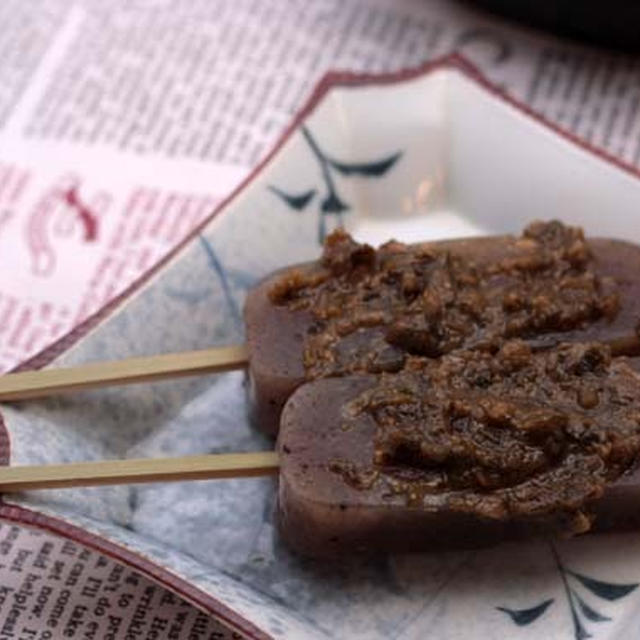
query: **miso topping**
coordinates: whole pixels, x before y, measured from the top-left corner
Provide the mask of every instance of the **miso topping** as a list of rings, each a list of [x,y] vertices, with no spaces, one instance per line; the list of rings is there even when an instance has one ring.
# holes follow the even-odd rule
[[[612,320],[618,312],[620,304],[616,283],[597,274],[593,257],[582,231],[556,222],[535,222],[528,227],[520,238],[513,238],[494,260],[476,261],[471,252],[463,253],[433,245],[406,245],[391,241],[376,251],[369,246],[357,243],[343,231],[336,231],[327,239],[321,260],[311,270],[286,274],[270,291],[271,301],[277,305],[310,312],[312,318],[304,343],[304,365],[308,379],[362,372],[373,373],[402,370],[408,356],[438,358],[457,349],[496,351],[508,340],[520,338],[533,344],[543,335],[581,329],[601,319]]]
[[[366,487],[371,478],[387,487],[390,495],[403,495],[410,507],[427,507],[437,503],[443,508],[494,518],[541,514],[560,510],[575,514],[582,513],[589,500],[599,497],[606,486],[634,467],[640,448],[640,378],[622,359],[612,360],[608,347],[596,343],[565,344],[548,351],[534,353],[523,340],[507,341],[496,354],[460,349],[435,360],[413,359],[402,373],[380,376],[376,385],[352,401],[347,411],[347,422],[367,414],[375,422],[374,451],[370,466],[343,473],[344,481],[355,487]],[[587,516],[573,519],[585,525]]]

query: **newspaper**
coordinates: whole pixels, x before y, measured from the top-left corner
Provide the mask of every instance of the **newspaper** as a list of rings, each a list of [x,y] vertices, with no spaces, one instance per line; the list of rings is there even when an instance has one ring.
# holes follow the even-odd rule
[[[175,595],[109,558],[69,541],[37,531],[0,523],[0,640],[52,640],[58,638],[78,638],[84,640],[152,639],[157,640],[236,640],[240,637]]]
[[[130,0],[68,2],[64,0],[4,0],[0,7],[0,370],[7,370],[62,335],[123,290],[201,222],[266,153],[325,71],[334,68],[376,72],[400,69],[456,51],[468,57],[492,81],[552,121],[632,165],[640,164],[640,77],[637,60],[559,40],[500,21],[453,2],[421,0],[286,0]],[[31,618],[45,589],[55,589],[47,571],[36,572],[38,549],[51,543],[52,556],[65,558],[62,542],[27,530],[0,528],[0,539],[16,536],[9,551],[0,557],[0,622],[18,616],[13,636],[0,629],[0,638],[56,638],[45,616]],[[90,554],[83,562],[85,576],[104,582],[117,565]],[[75,600],[65,608],[69,625],[76,607],[85,607],[80,583],[70,590]],[[22,549],[25,560],[25,571],[11,572]],[[126,611],[119,611],[121,631],[129,624]],[[179,616],[181,604],[174,604],[166,617]],[[140,587],[132,597],[143,599],[146,587]],[[105,626],[94,637],[109,637]],[[72,571],[72,557],[63,570]]]

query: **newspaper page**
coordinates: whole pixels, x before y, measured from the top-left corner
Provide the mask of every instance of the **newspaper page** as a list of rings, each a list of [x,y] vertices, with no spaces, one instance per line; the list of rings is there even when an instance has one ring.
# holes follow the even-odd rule
[[[0,523],[0,640],[53,640],[59,638],[77,638],[83,640],[118,640],[122,638],[134,640],[240,640],[239,636],[173,594],[107,557],[72,542],[37,531]]]
[[[631,164],[640,164],[640,77],[637,60],[559,40],[491,18],[459,3],[433,0],[185,0],[78,1],[54,0],[3,0],[0,9],[0,370],[8,370],[56,339],[122,291],[200,223],[266,153],[324,73],[331,68],[374,71],[398,70],[457,50],[476,64],[492,81],[551,120]],[[76,637],[126,637],[134,609],[152,586],[137,576],[137,584],[127,583],[130,572],[85,550],[66,555],[62,541],[5,525],[0,535],[0,639],[61,637],[58,630],[77,623]],[[107,589],[110,575],[117,575],[121,593],[132,593],[130,604],[117,610],[116,604],[91,632],[88,613],[102,597],[116,602]],[[152,599],[161,606],[169,628],[183,614],[182,603],[170,602],[158,587]],[[83,574],[69,587],[64,612],[51,619],[62,593],[57,586],[69,580],[78,562]],[[219,637],[212,634],[175,636],[150,633],[154,613],[148,612],[146,637]],[[46,569],[36,565],[45,547],[50,558]],[[183,628],[200,620],[190,609]],[[110,632],[109,615],[120,621]]]

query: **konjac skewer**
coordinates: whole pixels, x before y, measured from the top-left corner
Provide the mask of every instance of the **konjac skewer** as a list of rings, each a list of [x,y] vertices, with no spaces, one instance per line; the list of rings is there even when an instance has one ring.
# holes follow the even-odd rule
[[[497,354],[457,350],[436,361],[421,361],[395,376],[353,376],[325,379],[300,387],[285,405],[278,441],[280,463],[278,516],[281,533],[289,546],[306,555],[385,551],[433,550],[487,546],[504,541],[557,535],[568,536],[592,530],[623,530],[640,528],[640,473],[637,463],[640,452],[640,376],[624,358],[611,358],[609,349],[596,343],[566,344],[533,354],[524,341],[508,341]]]
[[[297,386],[312,380],[358,373],[380,374],[402,370],[409,357],[437,358],[459,348],[495,352],[506,339],[521,338],[537,351],[565,342],[596,341],[609,344],[615,356],[639,354],[637,332],[640,315],[640,248],[627,242],[599,238],[585,240],[581,230],[553,222],[531,224],[520,237],[502,236],[408,245],[391,242],[376,251],[355,243],[345,234],[338,233],[329,238],[322,258],[316,262],[289,268],[267,278],[249,294],[245,308],[252,401],[255,421],[265,432],[276,435],[283,406]]]
[[[640,377],[623,358],[611,358],[609,347],[596,343],[567,344],[534,353],[524,341],[507,341],[497,354],[457,350],[437,360],[414,361],[403,372],[389,376],[358,375],[324,379],[301,386],[286,403],[276,452],[226,454],[155,460],[130,460],[0,469],[0,491],[6,491],[128,483],[177,481],[279,474],[278,522],[281,535],[291,548],[308,556],[489,546],[507,540],[583,533],[589,530],[625,530],[639,527],[640,474],[635,468],[640,449]]]
[[[640,313],[640,248],[625,242],[598,239],[585,241],[581,231],[555,223],[534,223],[519,237],[497,237],[407,246],[389,242],[377,252],[339,232],[329,238],[322,260],[276,273],[250,292],[245,311],[252,396],[258,425],[273,434],[281,424],[277,457],[257,473],[273,473],[280,464],[279,520],[284,537],[300,552],[318,554],[363,550],[392,550],[400,539],[404,548],[434,548],[436,537],[448,547],[473,546],[526,536],[581,532],[590,528],[595,513],[597,528],[621,528],[640,525],[630,507],[640,495],[640,482],[633,473],[640,450],[640,378],[632,366],[638,350],[637,324]],[[200,470],[183,473],[169,461],[157,461],[172,473],[154,473],[152,461],[138,474],[63,467],[55,470],[58,487],[66,470],[81,484],[213,478]],[[29,474],[32,470],[9,469],[0,473],[0,488],[15,473]],[[235,366],[245,362],[244,348],[238,349]],[[48,486],[42,479],[24,487]]]

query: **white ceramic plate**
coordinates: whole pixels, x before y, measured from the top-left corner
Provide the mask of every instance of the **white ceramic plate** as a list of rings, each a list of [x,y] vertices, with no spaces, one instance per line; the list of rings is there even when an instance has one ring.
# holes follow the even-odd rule
[[[570,140],[502,96],[459,58],[450,58],[411,72],[372,77],[334,74],[324,80],[298,119],[265,162],[182,249],[112,305],[26,365],[64,364],[198,348],[242,340],[241,305],[248,286],[277,267],[318,256],[320,236],[341,222],[358,237],[376,242],[392,236],[408,240],[519,230],[533,218],[557,218],[586,227],[587,232],[639,241],[640,181],[636,173]],[[249,637],[326,638],[587,638],[631,638],[640,606],[640,535],[585,537],[570,541],[513,545],[487,551],[381,557],[374,562],[353,560],[332,565],[296,559],[280,544],[272,523],[274,480],[254,479],[27,493],[3,498],[0,516],[59,532],[116,557],[165,584]],[[15,464],[264,449],[272,445],[247,426],[242,373],[86,393],[1,408],[7,436],[0,441],[5,459]]]

